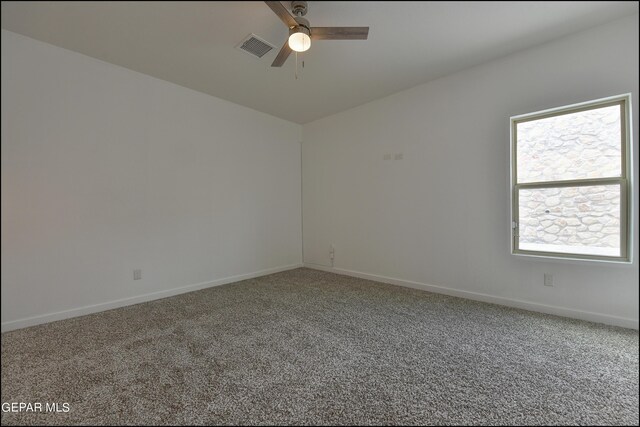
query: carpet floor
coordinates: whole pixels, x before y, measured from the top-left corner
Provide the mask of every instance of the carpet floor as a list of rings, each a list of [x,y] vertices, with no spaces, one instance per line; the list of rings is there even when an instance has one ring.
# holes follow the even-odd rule
[[[229,424],[238,425],[309,424],[368,425],[372,424],[575,425],[639,425],[639,343],[637,331],[530,312],[394,286],[303,268],[150,302],[2,334],[2,402],[69,403],[69,412],[3,412],[1,424]]]

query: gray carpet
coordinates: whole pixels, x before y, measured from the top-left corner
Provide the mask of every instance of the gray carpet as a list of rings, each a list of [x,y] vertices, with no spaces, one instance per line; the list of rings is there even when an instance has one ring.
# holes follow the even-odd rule
[[[2,413],[2,424],[490,424],[611,424],[638,425],[638,332],[450,297],[307,269],[299,269],[129,307],[2,334],[2,402],[69,402],[69,413]]]

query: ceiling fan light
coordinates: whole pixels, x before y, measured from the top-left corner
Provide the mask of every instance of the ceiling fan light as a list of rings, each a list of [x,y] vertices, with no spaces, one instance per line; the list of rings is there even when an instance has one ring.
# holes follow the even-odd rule
[[[293,31],[289,37],[288,41],[289,47],[293,50],[297,52],[303,52],[309,49],[311,41],[307,30],[300,27]]]

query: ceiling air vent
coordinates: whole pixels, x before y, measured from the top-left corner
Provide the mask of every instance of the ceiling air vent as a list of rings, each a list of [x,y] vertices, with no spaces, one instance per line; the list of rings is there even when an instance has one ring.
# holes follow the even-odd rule
[[[267,53],[275,47],[254,34],[250,34],[244,39],[235,47],[250,54],[256,57],[261,58]]]

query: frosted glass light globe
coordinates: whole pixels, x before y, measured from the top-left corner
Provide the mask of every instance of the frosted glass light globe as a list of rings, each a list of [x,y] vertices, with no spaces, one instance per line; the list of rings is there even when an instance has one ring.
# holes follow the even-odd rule
[[[297,52],[303,52],[309,49],[311,41],[309,35],[302,32],[295,32],[290,35],[288,41],[289,47],[293,50]]]

